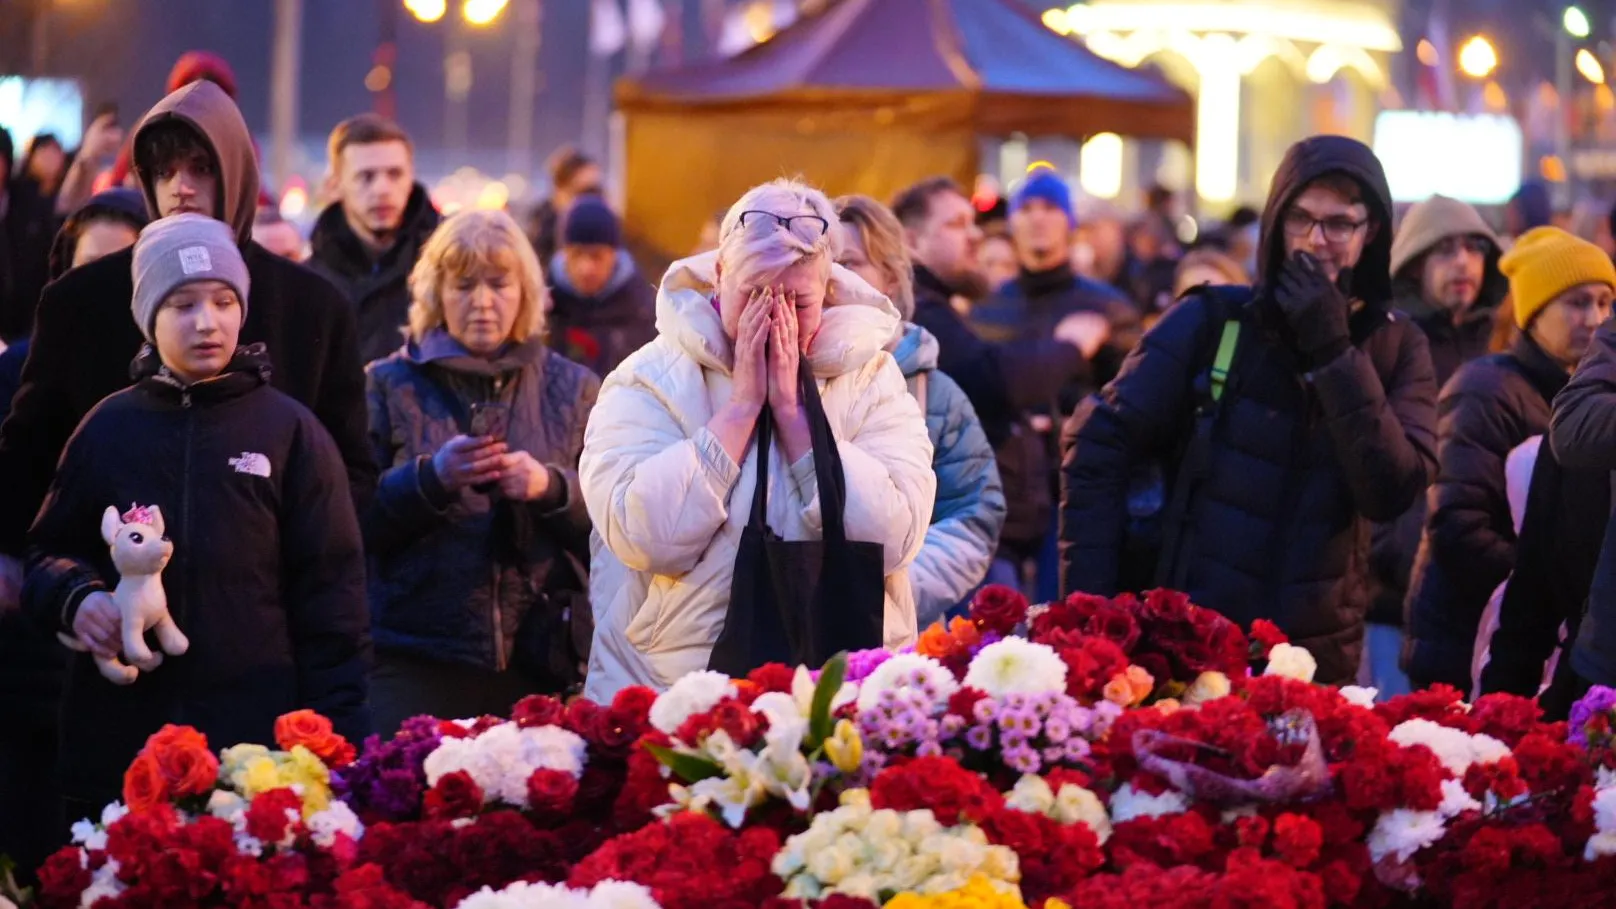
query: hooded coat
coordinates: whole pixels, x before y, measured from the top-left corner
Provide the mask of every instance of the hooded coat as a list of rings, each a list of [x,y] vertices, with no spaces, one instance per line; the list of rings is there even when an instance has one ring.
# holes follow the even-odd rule
[[[578,474],[594,529],[590,596],[596,622],[585,696],[604,704],[622,687],[638,684],[664,690],[682,675],[705,668],[725,621],[739,540],[750,515],[757,474],[755,443],[738,465],[705,425],[730,398],[733,349],[714,303],[716,252],[681,260],[670,267],[658,292],[658,337],[626,360],[605,382],[588,428]],[[885,644],[900,647],[917,637],[915,606],[906,570],[924,544],[936,492],[932,450],[922,413],[886,347],[900,328],[892,304],[842,266],[832,266],[830,303],[807,354],[843,464],[847,491],[844,518],[847,539],[882,544],[886,571]],[[788,465],[779,446],[770,447],[768,525],[784,540],[816,539],[822,535],[822,518],[812,456]]]
[[[271,253],[250,240],[260,180],[249,133],[238,109],[217,85],[206,81],[189,84],[157,103],[136,128],[135,136],[159,123],[177,121],[194,129],[215,153],[219,184],[216,217],[234,227],[251,280],[251,300],[238,344],[265,343],[273,366],[270,383],[313,411],[337,442],[357,504],[367,501],[377,476],[366,433],[364,385],[353,313],[339,290],[310,270]],[[20,387],[0,437],[0,553],[22,554],[25,536],[56,470],[57,459],[77,424],[101,399],[131,384],[128,365],[143,345],[142,334],[132,318],[132,248],[72,270],[45,289]],[[150,213],[160,212],[150,185],[142,188]]]
[[[516,346],[491,361],[473,357],[443,331],[437,331],[367,368],[370,429],[378,460],[385,468],[365,523],[367,548],[372,567],[369,590],[377,650],[499,671],[509,667],[521,622],[550,588],[553,573],[573,556],[581,566],[588,560],[589,523],[575,472],[586,425],[600,382],[585,368],[550,352],[537,338]],[[451,494],[432,468],[432,456],[450,439],[467,430],[472,403],[498,400],[512,407],[507,442],[549,467],[551,485],[545,497],[530,503],[511,503],[471,490]],[[581,595],[583,578],[566,582]]]
[[[598,293],[587,297],[574,287],[567,275],[563,254],[558,252],[550,261],[548,274],[551,284],[551,310],[547,318],[550,343],[571,360],[582,364],[599,376],[609,375],[624,359],[656,337],[655,287],[640,274],[632,256],[626,250],[618,249],[612,275]]]
[[[1407,672],[1417,688],[1443,682],[1467,691],[1471,678],[1471,659],[1480,619],[1496,587],[1509,577],[1515,563],[1517,536],[1507,492],[1505,464],[1510,452],[1528,438],[1548,431],[1551,402],[1570,376],[1524,333],[1508,353],[1492,355],[1464,366],[1442,390],[1438,403],[1438,471],[1427,496],[1429,514],[1420,544],[1408,600],[1410,642]]]
[[[1211,441],[1207,474],[1191,493],[1173,571],[1194,601],[1245,625],[1258,618],[1271,619],[1318,659],[1318,682],[1350,683],[1358,668],[1363,634],[1370,521],[1391,519],[1405,512],[1426,487],[1435,467],[1435,383],[1425,338],[1409,319],[1390,310],[1390,195],[1382,169],[1368,148],[1353,140],[1325,135],[1293,145],[1276,174],[1262,222],[1259,262],[1262,279],[1245,304],[1225,310],[1214,294],[1196,294],[1174,307],[1146,334],[1112,383],[1082,406],[1065,425],[1061,549],[1063,590],[1114,595],[1128,520],[1129,479],[1135,469],[1175,458],[1178,442],[1190,428],[1198,398],[1191,386],[1209,366],[1225,319],[1237,318],[1243,329]],[[1268,290],[1286,255],[1281,219],[1292,202],[1312,181],[1329,174],[1346,174],[1359,184],[1376,225],[1352,274],[1349,348],[1333,361],[1309,368],[1294,348],[1289,327]]]
[[[997,550],[999,533],[1006,516],[1006,501],[994,455],[968,398],[953,380],[937,369],[938,343],[926,330],[907,322],[892,354],[912,389],[923,388],[927,432],[933,446],[933,467],[937,482],[936,499],[923,547],[908,570],[917,611],[918,628],[925,629],[972,593],[985,577]]]
[[[1424,333],[1430,346],[1438,387],[1442,388],[1462,365],[1489,354],[1495,318],[1508,292],[1508,283],[1499,269],[1500,243],[1492,229],[1470,204],[1438,195],[1412,207],[1404,216],[1392,245],[1393,307],[1407,314]],[[1424,496],[1398,520],[1374,526],[1371,560],[1371,622],[1389,625],[1402,625],[1414,563],[1426,517]],[[1421,271],[1424,255],[1443,239],[1456,236],[1480,236],[1492,243],[1484,263],[1482,283],[1475,303],[1456,321],[1448,311],[1428,303],[1423,296]]]
[[[398,236],[391,248],[374,260],[346,219],[340,202],[333,203],[323,211],[312,230],[310,268],[344,291],[356,315],[361,363],[370,363],[398,351],[403,343],[411,297],[407,281],[424,244],[439,224],[440,217],[423,186],[416,183],[405,206]]]
[[[371,732],[365,685],[369,651],[362,547],[342,464],[330,436],[308,410],[267,384],[270,366],[261,346],[240,349],[222,375],[183,387],[149,351],[136,361],[137,384],[106,399],[83,421],[64,454],[61,469],[33,528],[23,608],[44,628],[58,630],[90,591],[112,589],[118,576],[98,527],[108,505],[159,505],[175,554],[161,576],[170,612],[191,643],[189,649],[124,687],[104,680],[88,653],[75,654],[63,707],[61,766],[64,795],[85,800],[116,798],[124,771],[149,736],[167,723],[193,725],[214,743],[272,742],[276,717],[303,707],[321,712],[351,742]]]

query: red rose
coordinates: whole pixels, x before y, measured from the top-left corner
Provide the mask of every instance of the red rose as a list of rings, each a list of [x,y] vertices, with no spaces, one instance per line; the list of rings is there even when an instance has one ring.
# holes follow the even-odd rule
[[[591,701],[579,697],[568,704],[562,722],[563,727],[588,740],[594,740],[599,735],[599,727],[604,717],[605,709]]]
[[[1280,814],[1274,824],[1274,853],[1281,860],[1298,869],[1305,869],[1318,860],[1323,844],[1323,832],[1321,827],[1309,817],[1290,813]]]
[[[246,829],[248,834],[268,845],[281,842],[291,825],[301,823],[302,798],[289,788],[277,788],[259,794],[250,803],[246,812]]]
[[[707,712],[693,715],[684,722],[676,732],[676,738],[691,744],[698,744],[714,731],[723,730],[739,748],[749,748],[761,740],[763,732],[762,718],[747,706],[735,698],[726,698]]]
[[[532,728],[553,725],[560,725],[567,709],[559,699],[546,695],[530,695],[519,700],[512,708],[512,719],[520,728]]]
[[[335,733],[330,720],[311,710],[304,709],[285,714],[277,719],[274,731],[277,744],[283,749],[289,750],[298,745],[303,745],[330,767],[342,767],[352,762],[355,756],[355,747],[342,736]]]
[[[1140,625],[1134,616],[1127,608],[1112,602],[1107,602],[1098,607],[1085,625],[1088,633],[1105,638],[1124,651],[1130,651],[1140,639],[1141,631]]]
[[[986,631],[993,631],[1007,636],[1026,618],[1028,607],[1027,599],[1018,591],[1002,585],[988,585],[978,592],[971,605],[971,617],[978,627]]]
[[[157,805],[166,803],[170,796],[165,777],[155,758],[150,753],[142,752],[134,760],[126,771],[123,786],[123,799],[130,811],[137,814],[153,810]]]
[[[768,663],[754,670],[747,675],[747,680],[756,685],[760,693],[768,693],[772,692],[791,693],[795,676],[795,670],[780,663]]]
[[[541,769],[533,772],[527,783],[527,791],[530,810],[541,819],[550,820],[563,819],[571,811],[579,790],[579,782],[569,773],[557,770]]]
[[[457,770],[443,775],[434,786],[426,792],[423,801],[423,818],[430,820],[449,820],[474,817],[481,813],[486,795],[467,771]]]
[[[647,720],[652,706],[657,696],[656,691],[644,686],[630,686],[620,690],[614,697],[611,707],[612,712],[625,718],[633,717],[643,722]]]

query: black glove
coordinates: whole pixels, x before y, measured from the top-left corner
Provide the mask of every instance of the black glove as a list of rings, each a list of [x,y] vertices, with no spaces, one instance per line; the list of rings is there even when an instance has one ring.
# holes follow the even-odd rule
[[[1349,303],[1339,285],[1350,286],[1351,270],[1343,267],[1339,281],[1332,283],[1316,259],[1306,252],[1299,251],[1282,262],[1274,289],[1274,299],[1295,334],[1297,350],[1316,368],[1332,362],[1350,347],[1348,324]]]

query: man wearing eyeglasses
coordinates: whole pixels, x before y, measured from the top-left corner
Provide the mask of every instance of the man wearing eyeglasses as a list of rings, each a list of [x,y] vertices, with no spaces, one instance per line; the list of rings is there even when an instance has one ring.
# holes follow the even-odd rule
[[[1499,269],[1500,245],[1494,231],[1471,205],[1439,194],[1410,208],[1402,219],[1392,245],[1393,305],[1411,318],[1427,337],[1439,387],[1444,386],[1460,366],[1489,353],[1497,310],[1507,294],[1507,283]],[[1409,691],[1408,679],[1397,666],[1402,649],[1404,605],[1426,515],[1423,495],[1399,520],[1375,525],[1371,553],[1371,602],[1363,668],[1358,682],[1390,696]]]
[[[1356,679],[1364,631],[1370,522],[1395,519],[1423,493],[1435,470],[1435,379],[1427,342],[1417,326],[1391,308],[1390,194],[1381,164],[1366,145],[1343,137],[1318,135],[1291,147],[1274,178],[1262,222],[1258,286],[1240,290],[1202,289],[1166,313],[1125,360],[1116,379],[1080,407],[1066,424],[1063,441],[1061,554],[1063,590],[1116,594],[1132,522],[1130,489],[1151,466],[1159,467],[1168,489],[1155,580],[1246,626],[1259,617],[1274,621],[1317,660],[1316,681],[1336,685]]]

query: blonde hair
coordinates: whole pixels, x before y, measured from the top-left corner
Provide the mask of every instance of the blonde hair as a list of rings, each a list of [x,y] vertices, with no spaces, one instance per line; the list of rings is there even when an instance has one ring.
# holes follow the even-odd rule
[[[442,302],[444,284],[456,276],[468,274],[480,267],[500,267],[502,257],[509,257],[520,291],[520,302],[509,340],[519,343],[544,334],[548,295],[543,271],[528,239],[508,213],[497,210],[465,210],[445,219],[428,239],[408,280],[412,300],[409,311],[409,338],[419,343],[427,333],[445,324]]]
[[[1245,285],[1251,282],[1243,267],[1234,259],[1226,254],[1215,249],[1203,247],[1189,251],[1180,261],[1175,271],[1174,286],[1174,296],[1180,296],[1192,288],[1183,283],[1192,270],[1198,268],[1208,268],[1218,272],[1227,279],[1226,283],[1232,285]]]
[[[892,288],[891,301],[905,321],[912,320],[915,309],[912,266],[907,250],[902,225],[892,211],[873,198],[862,195],[846,195],[833,200],[842,224],[859,233],[868,260],[885,274]]]
[[[827,274],[833,253],[833,228],[837,221],[836,210],[823,192],[798,180],[781,178],[749,189],[724,215],[720,228],[718,262],[726,281],[745,281],[760,277],[770,278],[803,261],[816,260],[824,263]],[[803,215],[823,218],[826,230],[818,237],[806,239],[806,231],[789,229],[774,218],[754,217],[741,224],[742,215],[750,211],[767,212],[780,217]]]

